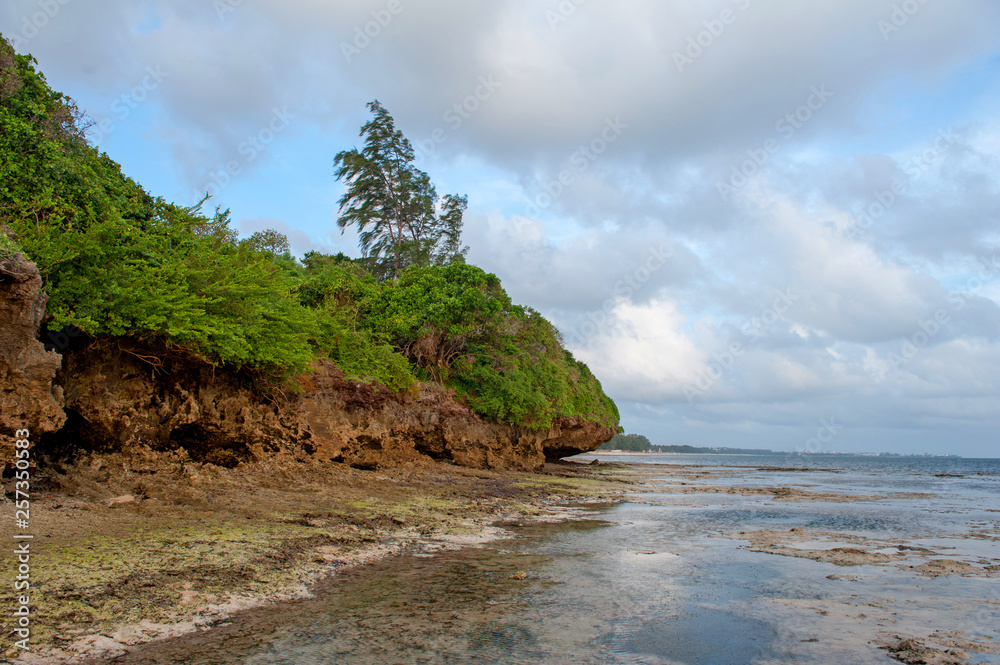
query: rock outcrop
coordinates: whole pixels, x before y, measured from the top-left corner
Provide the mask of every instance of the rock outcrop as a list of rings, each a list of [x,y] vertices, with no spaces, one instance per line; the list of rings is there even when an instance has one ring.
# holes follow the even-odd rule
[[[54,351],[47,351],[37,338],[45,311],[46,297],[42,289],[42,280],[35,264],[18,254],[0,260],[0,435],[4,435],[4,464],[12,459],[5,448],[17,430],[28,429],[33,437],[62,428],[66,419],[63,409],[61,389],[52,383],[61,363],[61,356]]]
[[[470,467],[532,469],[552,459],[592,450],[611,438],[615,430],[577,419],[564,419],[548,430],[536,431],[486,421],[444,389],[424,385],[418,395],[396,394],[383,387],[348,381],[333,362],[318,362],[313,373],[301,376],[299,391],[264,395],[251,388],[253,382],[184,357],[172,357],[162,349],[139,348],[123,340],[104,340],[67,355],[60,375],[69,421],[65,429],[52,439],[54,445],[80,447],[97,452],[126,451],[182,451],[194,461],[229,466],[264,460],[279,453],[345,463],[358,468],[370,469],[431,458]]]
[[[398,394],[380,386],[348,381],[333,362],[320,362],[299,380],[298,390],[261,394],[252,379],[157,347],[143,347],[130,340],[104,339],[77,344],[62,354],[47,350],[37,339],[47,301],[37,267],[19,255],[0,261],[0,432],[5,462],[11,458],[14,431],[27,428],[42,454],[63,454],[75,451],[153,453],[174,451],[197,462],[229,466],[264,460],[277,453],[341,462],[366,470],[430,458],[469,467],[533,469],[550,460],[592,450],[611,438],[615,431],[581,419],[561,419],[549,430],[539,431],[490,422],[480,417],[450,392],[434,385],[423,385],[418,394]]]

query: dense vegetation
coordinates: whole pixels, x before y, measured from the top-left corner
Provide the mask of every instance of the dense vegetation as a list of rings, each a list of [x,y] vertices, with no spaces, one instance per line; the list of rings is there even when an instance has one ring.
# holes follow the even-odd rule
[[[646,436],[639,434],[624,434],[620,433],[615,435],[612,439],[601,446],[600,450],[617,450],[635,452],[650,452],[653,448],[649,440]]]
[[[419,380],[454,388],[480,415],[533,428],[545,428],[558,416],[579,416],[616,427],[618,411],[587,368],[563,349],[558,331],[535,311],[513,304],[496,277],[464,262],[459,237],[465,198],[452,195],[439,200],[425,175],[409,167],[406,142],[381,107],[372,106],[379,135],[368,130],[369,143],[386,138],[395,146],[397,175],[409,191],[379,191],[367,200],[363,188],[380,156],[372,151],[346,151],[337,157],[348,185],[341,226],[366,224],[371,232],[363,259],[309,253],[301,261],[291,256],[283,236],[270,230],[241,240],[230,226],[229,211],[202,212],[202,206],[184,207],[154,197],[121,172],[119,165],[87,143],[85,118],[67,97],[50,89],[31,56],[18,55],[0,36],[0,224],[12,233],[0,233],[0,257],[21,250],[40,267],[49,297],[47,325],[53,330],[72,324],[91,337],[123,337],[158,344],[212,364],[256,375],[261,385],[279,385],[308,370],[315,358],[330,358],[355,380],[376,381],[398,391],[414,391]],[[393,196],[410,217],[393,222],[384,203]]]

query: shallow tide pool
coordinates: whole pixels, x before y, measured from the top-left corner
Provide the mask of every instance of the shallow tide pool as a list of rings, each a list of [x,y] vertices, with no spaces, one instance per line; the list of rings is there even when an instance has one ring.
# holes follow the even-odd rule
[[[249,613],[211,631],[137,651],[113,662],[248,664],[580,663],[727,665],[789,663],[869,664],[894,662],[874,641],[893,635],[927,638],[932,634],[960,634],[988,643],[1000,637],[1000,575],[987,567],[1000,564],[1000,482],[988,473],[965,478],[941,478],[907,468],[895,476],[852,468],[794,474],[794,481],[822,491],[886,492],[878,502],[781,501],[767,496],[691,491],[671,493],[675,479],[664,477],[621,504],[600,510],[585,520],[514,528],[514,537],[488,546],[425,556],[397,557],[336,576],[310,599]],[[698,480],[706,486],[777,486],[790,478],[788,472],[719,468],[725,472]],[[894,559],[878,565],[840,565],[802,555],[845,547]],[[976,574],[929,574],[913,566],[939,559],[961,562]],[[765,531],[794,554],[751,551],[748,533]],[[973,652],[971,662],[998,662],[995,654]],[[891,499],[891,492],[910,492],[909,498]]]

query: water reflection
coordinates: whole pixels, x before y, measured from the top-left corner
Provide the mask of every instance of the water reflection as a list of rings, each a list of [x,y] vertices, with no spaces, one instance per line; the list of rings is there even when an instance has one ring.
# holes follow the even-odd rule
[[[740,540],[719,536],[744,529],[804,530],[834,535],[802,540],[799,547],[818,547],[838,534],[897,538],[982,562],[995,562],[996,493],[984,498],[977,485],[958,478],[943,497],[869,503],[778,502],[723,494],[645,494],[631,502],[602,509],[600,519],[520,528],[518,539],[431,557],[399,557],[338,575],[310,600],[254,612],[216,630],[140,650],[116,662],[266,665],[289,664],[501,664],[762,665],[800,662],[862,665],[888,662],[886,654],[870,643],[879,629],[924,635],[937,628],[995,633],[995,625],[978,617],[984,612],[991,618],[1000,606],[1000,577],[926,577],[897,567],[866,565],[842,567],[827,562],[742,550]],[[948,538],[973,526],[983,534],[980,538]],[[963,500],[973,512],[956,513],[947,502]],[[838,484],[850,478],[847,468],[835,477]],[[875,482],[866,474],[854,486]]]

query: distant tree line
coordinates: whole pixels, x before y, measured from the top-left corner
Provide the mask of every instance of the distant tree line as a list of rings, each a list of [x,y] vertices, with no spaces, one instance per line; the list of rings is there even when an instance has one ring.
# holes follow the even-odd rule
[[[718,447],[698,447],[687,445],[664,445],[652,447],[655,452],[670,453],[693,454],[729,454],[768,455],[775,453],[767,449],[749,449]]]
[[[600,450],[618,450],[634,452],[650,452],[652,448],[651,443],[647,437],[640,434],[616,434],[611,440],[601,446]]]
[[[639,434],[617,434],[609,441],[601,446],[599,450],[616,450],[634,452],[673,453],[682,454],[752,454],[761,455],[774,454],[772,450],[760,449],[739,449],[720,447],[698,447],[687,445],[652,445],[646,436]]]

